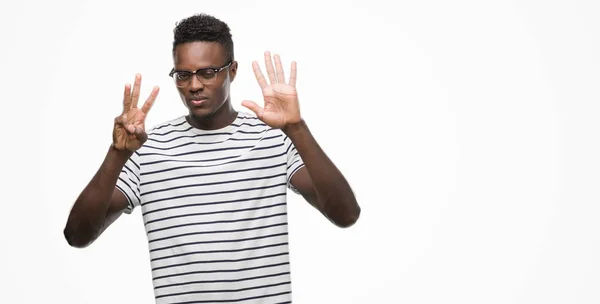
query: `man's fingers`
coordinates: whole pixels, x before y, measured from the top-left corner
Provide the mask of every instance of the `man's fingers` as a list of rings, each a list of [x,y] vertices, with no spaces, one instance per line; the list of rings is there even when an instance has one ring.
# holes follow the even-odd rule
[[[134,128],[134,132],[132,132],[138,140],[138,141],[142,142],[142,143],[146,141],[147,137],[147,135],[144,129],[140,126],[137,126]]]
[[[285,83],[285,78],[284,71],[283,69],[281,60],[279,55],[277,54],[274,55],[276,72],[277,79],[277,83]]]
[[[134,125],[128,125],[126,129],[129,134],[135,134],[135,131],[136,129]]]
[[[121,127],[125,130],[126,133],[130,134],[134,134],[135,130],[135,126],[133,124],[129,124],[124,116],[125,115],[121,115],[117,117],[116,117],[114,123],[115,121],[115,125],[117,125]]]
[[[271,83],[277,83],[277,76],[276,76],[272,61],[271,55],[269,51],[266,51],[264,54],[265,63],[266,69],[269,79]]]
[[[245,107],[249,109],[256,114],[259,119],[262,119],[264,109],[259,106],[254,102],[249,100],[245,100],[240,104]]]
[[[127,129],[127,122],[125,118],[125,115],[121,115],[115,118],[115,124],[120,126],[126,129]]]
[[[126,113],[131,107],[131,88],[130,84],[126,84],[125,86],[123,102],[123,113]]]
[[[157,86],[156,85],[150,95],[145,102],[141,110],[144,114],[147,114],[151,108],[155,101],[159,92],[159,87]]]
[[[136,74],[133,90],[131,98],[131,107],[133,108],[137,108],[138,100],[139,100],[141,83],[141,74]]]
[[[260,69],[259,64],[255,61],[253,61],[252,65],[255,76],[258,82],[261,89],[265,89],[268,85],[267,81],[266,80]]]
[[[291,65],[291,69],[289,83],[290,85],[295,87],[296,86],[297,72],[297,65],[295,61],[292,61]]]

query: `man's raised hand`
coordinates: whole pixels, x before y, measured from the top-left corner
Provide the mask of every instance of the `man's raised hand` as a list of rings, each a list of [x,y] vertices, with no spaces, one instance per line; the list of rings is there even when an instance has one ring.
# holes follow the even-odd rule
[[[287,83],[279,54],[274,56],[275,64],[275,68],[273,65],[273,60],[270,52],[264,52],[265,64],[269,80],[268,82],[260,69],[258,62],[254,61],[252,64],[254,73],[258,83],[262,91],[264,99],[264,107],[261,107],[253,101],[247,100],[242,101],[242,105],[246,107],[255,113],[257,117],[271,127],[276,128],[283,129],[287,126],[299,123],[302,119],[300,113],[299,103],[296,89],[297,67],[295,60],[292,62],[289,80]]]
[[[122,114],[115,118],[113,133],[113,147],[118,150],[125,150],[133,152],[140,148],[147,139],[147,135],[145,131],[145,122],[146,116],[154,103],[159,91],[159,87],[155,86],[150,95],[146,100],[142,107],[138,109],[138,102],[140,94],[141,79],[141,75],[137,73],[132,91],[129,83],[125,85],[123,104],[123,110]]]

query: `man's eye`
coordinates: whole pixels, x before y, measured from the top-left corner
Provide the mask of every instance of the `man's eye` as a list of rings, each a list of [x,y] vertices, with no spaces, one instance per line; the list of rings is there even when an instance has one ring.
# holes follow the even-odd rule
[[[183,81],[190,79],[190,73],[183,73],[179,72],[181,73],[177,73],[177,79]]]
[[[198,73],[200,77],[207,79],[211,79],[213,78],[215,74],[214,70],[201,70],[196,73]]]
[[[190,73],[177,73],[177,79],[182,80],[186,80],[190,79],[191,75]]]

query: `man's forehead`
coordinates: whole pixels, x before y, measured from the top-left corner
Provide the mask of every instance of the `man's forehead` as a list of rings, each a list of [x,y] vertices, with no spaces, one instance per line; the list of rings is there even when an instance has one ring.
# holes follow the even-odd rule
[[[201,67],[204,66],[218,66],[223,64],[226,56],[224,48],[217,42],[190,42],[178,45],[175,50],[174,57],[174,63],[177,65],[192,65]]]

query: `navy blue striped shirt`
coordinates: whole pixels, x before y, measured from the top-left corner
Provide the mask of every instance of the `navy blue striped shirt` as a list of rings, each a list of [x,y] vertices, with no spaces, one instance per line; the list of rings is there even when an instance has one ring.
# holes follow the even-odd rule
[[[156,303],[291,303],[291,279],[289,262],[286,193],[287,188],[297,192],[290,183],[291,176],[304,165],[290,139],[280,129],[273,129],[248,113],[240,112],[232,125],[216,130],[202,130],[192,127],[183,116],[155,127],[148,134],[148,140],[126,163],[117,182],[117,188],[125,194],[129,202],[126,213],[130,213],[140,206],[148,238]]]

